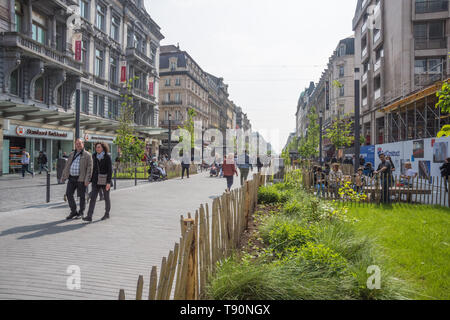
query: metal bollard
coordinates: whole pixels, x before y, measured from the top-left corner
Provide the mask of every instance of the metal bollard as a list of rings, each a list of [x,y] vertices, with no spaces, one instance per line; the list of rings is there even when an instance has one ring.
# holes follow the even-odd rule
[[[135,186],[137,186],[137,167],[135,167]]]
[[[114,169],[114,190],[116,190],[117,186],[117,169]]]
[[[50,173],[51,172],[47,171],[47,183],[46,188],[47,186],[46,191],[46,203],[49,203],[50,201]]]

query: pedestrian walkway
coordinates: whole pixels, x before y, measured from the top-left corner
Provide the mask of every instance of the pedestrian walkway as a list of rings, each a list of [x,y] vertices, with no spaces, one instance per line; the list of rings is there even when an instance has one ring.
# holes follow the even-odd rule
[[[26,208],[40,207],[45,206],[46,200],[46,194],[47,176],[44,171],[41,175],[37,173],[33,179],[28,173],[24,179],[23,179],[21,175],[5,175],[0,177],[0,213]],[[63,197],[66,190],[66,184],[58,184],[56,174],[51,174],[50,203],[53,204],[59,204],[63,201]],[[134,180],[117,180],[117,188],[120,189],[131,187],[135,184]],[[148,183],[146,181],[138,181],[138,184]]]
[[[104,222],[97,221],[103,216],[104,202],[98,202],[93,224],[86,224],[79,220],[66,222],[64,218],[70,213],[67,204],[57,205],[44,208],[32,208],[9,212],[0,213],[0,299],[117,299],[119,288],[125,289],[127,297],[132,297],[136,289],[136,282],[138,275],[144,275],[148,280],[151,265],[160,266],[162,257],[166,256],[180,236],[180,215],[185,215],[189,212],[194,213],[201,203],[212,203],[212,199],[224,193],[226,185],[225,179],[210,178],[208,173],[202,173],[183,180],[177,179],[159,183],[143,184],[136,187],[117,190],[112,197],[112,219]],[[81,273],[81,290],[68,290],[66,283],[70,275],[66,272],[69,266],[79,266]],[[235,188],[239,184],[235,181]]]

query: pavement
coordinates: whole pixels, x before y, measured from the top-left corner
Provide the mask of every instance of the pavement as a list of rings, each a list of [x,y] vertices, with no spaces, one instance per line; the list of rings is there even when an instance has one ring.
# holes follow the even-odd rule
[[[0,299],[83,299],[93,300],[118,298],[119,289],[124,289],[127,299],[134,298],[138,276],[144,275],[144,297],[148,296],[148,281],[152,265],[160,268],[162,257],[166,256],[180,238],[180,215],[187,216],[188,211],[194,214],[202,203],[211,203],[214,198],[220,196],[226,188],[226,179],[210,178],[206,172],[184,180],[178,179],[126,188],[112,192],[112,204],[111,219],[106,221],[98,221],[103,216],[104,202],[97,202],[93,223],[87,224],[80,220],[64,221],[69,212],[67,203],[56,203],[0,213]],[[1,180],[2,195],[8,188]],[[238,187],[239,181],[235,179],[234,187]],[[19,192],[17,186],[14,192]],[[79,283],[79,287],[72,285]]]
[[[39,173],[35,174],[34,178],[28,173],[24,179],[21,175],[5,175],[0,177],[0,213],[26,208],[35,208],[46,205],[46,194],[47,176],[44,171],[41,176]],[[62,203],[64,194],[66,190],[66,184],[58,184],[56,174],[51,174],[50,183],[50,204]],[[121,189],[125,188],[134,187],[135,183],[134,180],[117,180],[117,189]],[[144,180],[138,180],[138,184],[147,184],[148,182]]]

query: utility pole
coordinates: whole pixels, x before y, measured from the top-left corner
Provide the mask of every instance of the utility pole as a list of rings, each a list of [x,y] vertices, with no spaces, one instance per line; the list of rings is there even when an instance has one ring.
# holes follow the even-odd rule
[[[168,142],[168,159],[171,160],[171,114],[169,112],[168,118],[169,116],[168,122],[169,120],[168,126],[169,124]]]
[[[75,139],[79,139],[80,137],[80,123],[81,103],[81,78],[77,80],[76,89],[76,93],[75,120]]]
[[[355,131],[355,160],[354,162],[355,172],[356,174],[359,167],[360,149],[360,82],[359,77],[360,69],[356,67],[354,73],[355,77],[355,106],[354,110],[355,116],[355,125],[354,123]]]

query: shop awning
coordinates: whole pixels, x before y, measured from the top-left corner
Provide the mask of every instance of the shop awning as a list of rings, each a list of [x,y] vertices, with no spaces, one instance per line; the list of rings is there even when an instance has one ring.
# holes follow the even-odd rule
[[[75,114],[73,110],[69,111],[63,111],[56,109],[46,109],[36,106],[17,103],[13,102],[3,101],[0,104],[0,117],[11,120],[28,121],[41,124],[45,124],[66,127],[72,130],[75,126]],[[118,122],[110,119],[106,119],[80,114],[80,128],[86,130],[113,132],[120,126]]]
[[[135,128],[137,132],[147,137],[152,139],[159,140],[167,139],[168,137],[168,129],[161,128],[147,127],[143,126],[139,126]]]
[[[382,108],[381,112],[389,113],[394,111],[400,108],[408,105],[434,94],[441,89],[442,85],[443,82],[438,82],[433,85],[412,94],[406,97],[394,102],[386,107]],[[449,78],[444,81],[449,81],[450,79],[450,78]]]

